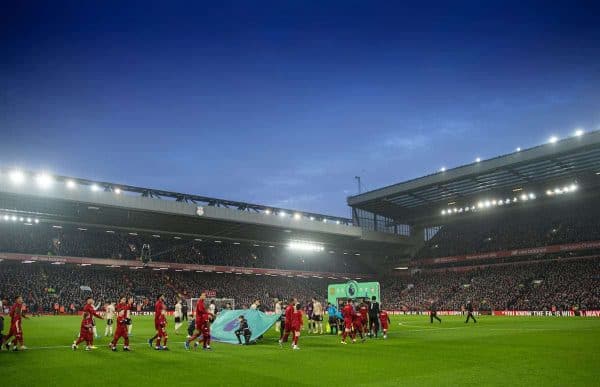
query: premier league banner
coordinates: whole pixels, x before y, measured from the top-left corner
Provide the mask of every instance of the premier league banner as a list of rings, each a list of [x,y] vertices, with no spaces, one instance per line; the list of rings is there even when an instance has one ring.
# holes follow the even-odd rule
[[[211,335],[213,340],[237,345],[238,341],[234,332],[239,328],[239,316],[242,315],[247,319],[249,327],[252,333],[250,340],[254,340],[262,335],[273,326],[280,316],[276,314],[268,315],[257,310],[243,309],[245,310],[224,310],[219,313],[216,319],[211,326]]]

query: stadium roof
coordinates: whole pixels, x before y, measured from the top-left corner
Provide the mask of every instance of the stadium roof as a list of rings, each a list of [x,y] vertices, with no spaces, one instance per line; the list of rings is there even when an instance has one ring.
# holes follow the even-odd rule
[[[446,170],[430,175],[381,188],[348,198],[348,204],[355,209],[360,209],[410,224],[423,223],[431,223],[434,216],[439,217],[441,209],[458,202],[465,203],[480,199],[485,194],[503,195],[524,189],[544,192],[555,184],[575,183],[585,191],[600,186],[600,131],[595,131],[542,145],[536,147]]]
[[[384,254],[394,252],[401,246],[406,246],[409,242],[402,236],[367,231],[353,225],[351,220],[319,214],[300,212],[260,205],[223,200],[104,182],[100,182],[55,175],[51,176],[19,171],[17,176],[15,170],[0,170],[0,213],[4,216],[38,219],[42,223],[75,227],[89,227],[136,232],[188,239],[218,240],[275,245],[286,245],[292,240],[312,241],[339,252],[368,253]]]

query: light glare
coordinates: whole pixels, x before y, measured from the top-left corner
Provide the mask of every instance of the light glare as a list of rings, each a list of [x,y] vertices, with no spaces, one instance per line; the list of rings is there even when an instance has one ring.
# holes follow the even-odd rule
[[[36,181],[38,186],[43,189],[47,189],[51,187],[54,182],[52,176],[51,176],[47,174],[41,174],[36,176]]]
[[[300,241],[290,241],[288,244],[288,248],[294,250],[306,251],[311,252],[319,252],[324,251],[324,247],[321,245],[314,242]]]
[[[25,175],[21,171],[17,170],[13,170],[15,171],[10,172],[9,177],[12,183],[16,185],[19,185],[23,183],[25,179]]]

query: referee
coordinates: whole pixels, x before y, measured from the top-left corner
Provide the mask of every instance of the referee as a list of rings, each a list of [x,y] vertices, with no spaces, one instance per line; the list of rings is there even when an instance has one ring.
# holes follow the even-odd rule
[[[477,322],[474,316],[473,311],[473,307],[471,301],[467,301],[466,307],[467,311],[467,318],[465,322],[466,323],[470,322],[469,321],[469,319],[473,319],[474,324],[475,323]]]
[[[372,296],[371,301],[369,305],[369,323],[370,333],[371,337],[375,336],[377,339],[379,328],[379,319],[380,307],[379,303],[376,298],[376,296]]]
[[[443,321],[437,316],[437,306],[434,301],[431,301],[430,310],[430,323],[433,323],[434,318],[435,319],[440,323]]]

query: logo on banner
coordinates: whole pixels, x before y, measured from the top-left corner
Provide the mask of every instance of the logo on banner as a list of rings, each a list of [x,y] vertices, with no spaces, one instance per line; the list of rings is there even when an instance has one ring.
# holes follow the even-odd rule
[[[359,286],[357,282],[355,281],[349,281],[347,284],[346,291],[347,295],[352,298],[356,296],[359,290]]]

